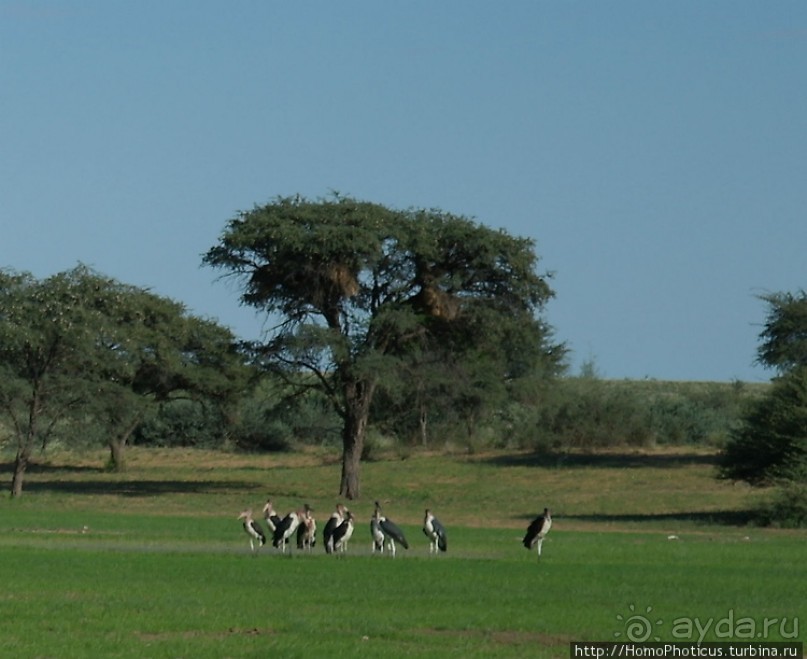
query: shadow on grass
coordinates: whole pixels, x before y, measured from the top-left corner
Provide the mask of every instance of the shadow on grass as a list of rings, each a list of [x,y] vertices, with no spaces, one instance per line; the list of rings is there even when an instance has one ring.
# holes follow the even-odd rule
[[[213,480],[127,479],[123,476],[113,474],[102,468],[91,466],[81,466],[33,464],[27,468],[24,483],[24,492],[50,492],[68,494],[82,494],[95,495],[100,494],[139,497],[174,494],[214,493],[231,492],[255,489],[255,483],[243,481]],[[0,463],[0,474],[11,474],[13,470],[13,463]],[[108,478],[91,479],[86,476],[92,474],[100,475],[108,474]],[[60,475],[66,478],[60,479]]]
[[[656,453],[646,454],[625,452],[619,453],[553,453],[538,453],[494,456],[480,460],[496,466],[526,466],[558,468],[581,467],[610,468],[660,468],[683,467],[694,465],[708,465],[719,466],[720,456],[712,454],[687,453],[677,454]]]
[[[758,511],[752,510],[731,510],[729,511],[687,511],[672,513],[628,514],[553,515],[553,520],[560,522],[564,520],[599,523],[605,524],[614,523],[691,523],[703,525],[746,526],[758,520]],[[521,515],[513,517],[528,523],[538,515]]]
[[[105,472],[104,468],[100,466],[59,464],[59,465],[50,464],[46,463],[44,464],[33,462],[28,465],[26,470],[26,474],[51,474],[55,473],[74,474],[101,473]],[[8,472],[13,474],[14,466],[14,461],[0,463],[0,473]]]
[[[114,495],[134,497],[145,497],[174,494],[219,493],[254,489],[255,483],[224,481],[200,480],[102,480],[60,481],[56,480],[44,481],[26,480],[24,487],[25,492],[51,492],[75,495],[85,494],[90,495]]]

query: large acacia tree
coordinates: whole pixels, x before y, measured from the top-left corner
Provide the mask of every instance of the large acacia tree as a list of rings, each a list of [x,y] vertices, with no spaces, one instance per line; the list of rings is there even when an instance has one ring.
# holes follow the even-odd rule
[[[335,195],[331,198],[312,201],[298,196],[278,199],[239,214],[228,223],[217,244],[204,255],[204,263],[239,278],[243,286],[242,301],[270,314],[278,322],[256,350],[265,364],[281,372],[298,387],[317,387],[329,397],[342,421],[342,466],[340,494],[352,500],[360,495],[359,468],[374,393],[384,378],[416,354],[438,355],[444,359],[487,359],[498,367],[502,379],[541,360],[556,370],[564,349],[550,343],[551,330],[537,315],[553,294],[546,277],[538,274],[534,243],[439,210],[395,211],[384,206]]]

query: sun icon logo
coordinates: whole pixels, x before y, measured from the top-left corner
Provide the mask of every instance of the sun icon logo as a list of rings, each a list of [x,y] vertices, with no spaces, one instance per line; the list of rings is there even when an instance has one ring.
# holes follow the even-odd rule
[[[624,624],[624,633],[627,640],[634,642],[643,642],[649,640],[653,633],[654,626],[661,625],[663,621],[659,619],[654,622],[647,616],[652,612],[652,606],[647,606],[643,614],[636,613],[635,605],[629,605],[630,614],[627,618],[620,614],[615,617]],[[623,631],[618,631],[613,634],[615,638],[622,637]],[[660,636],[653,636],[653,640],[660,641]]]

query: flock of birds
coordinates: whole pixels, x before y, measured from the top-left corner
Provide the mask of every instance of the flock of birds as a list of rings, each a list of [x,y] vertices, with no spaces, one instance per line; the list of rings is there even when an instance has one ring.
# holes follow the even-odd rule
[[[262,508],[262,515],[268,531],[254,518],[252,509],[245,510],[238,516],[249,539],[251,551],[255,553],[271,539],[272,546],[285,553],[288,545],[295,540],[298,550],[311,551],[317,542],[317,524],[311,508],[307,503],[301,510],[290,512],[282,518],[275,511],[270,498]],[[325,525],[322,533],[326,554],[340,554],[346,552],[355,528],[355,519],[352,512],[339,502]],[[394,558],[398,544],[408,550],[409,544],[401,528],[383,514],[381,505],[377,500],[370,522],[373,553],[386,551]],[[447,540],[446,529],[430,510],[426,508],[422,529],[429,542],[429,553],[434,554],[447,551]],[[540,558],[543,541],[552,526],[550,510],[545,508],[543,514],[535,518],[530,524],[523,539],[524,546],[529,550],[535,548]]]

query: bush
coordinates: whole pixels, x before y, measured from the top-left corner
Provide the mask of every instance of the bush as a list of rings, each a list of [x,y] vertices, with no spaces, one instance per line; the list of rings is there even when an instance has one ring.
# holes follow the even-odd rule
[[[161,447],[200,447],[211,448],[221,445],[226,432],[226,422],[220,412],[212,407],[190,400],[177,400],[154,407],[135,432],[134,443],[142,446]]]
[[[557,449],[582,448],[599,448],[616,445],[643,445],[653,442],[648,412],[640,406],[638,399],[623,388],[613,386],[607,382],[589,378],[561,380],[542,406],[537,430],[542,444],[548,444]]]
[[[746,416],[742,425],[734,432],[723,453],[721,468],[721,477],[736,480],[743,480],[752,484],[766,484],[781,479],[797,481],[797,474],[807,475],[807,367],[803,367],[776,379],[770,392],[756,403]]]
[[[247,450],[284,451],[301,444],[320,445],[338,442],[340,435],[340,421],[327,400],[316,391],[293,397],[284,385],[267,378],[256,386],[249,396],[243,399],[229,428],[230,437],[237,447]]]
[[[761,522],[766,525],[777,526],[783,528],[798,528],[807,527],[807,483],[791,481],[783,485],[774,495],[771,500],[761,511]]]
[[[523,446],[539,450],[594,449],[614,446],[697,445],[722,446],[738,424],[749,401],[755,399],[768,385],[750,387],[740,383],[716,383],[640,381],[610,381],[588,376],[558,380],[532,400],[512,404],[506,411],[511,438],[517,439]]]
[[[261,422],[253,418],[240,424],[232,437],[239,448],[250,451],[287,451],[292,447],[293,435],[289,426],[282,421],[278,419]]]

